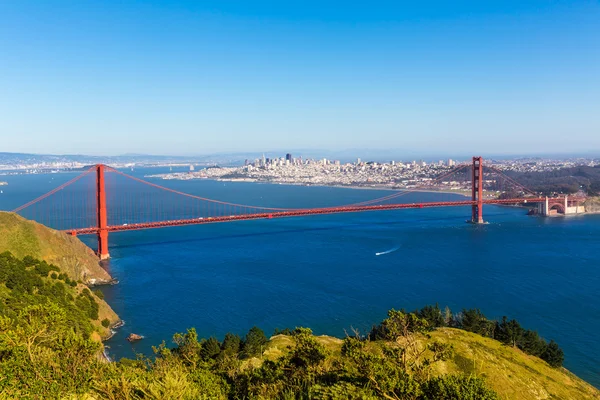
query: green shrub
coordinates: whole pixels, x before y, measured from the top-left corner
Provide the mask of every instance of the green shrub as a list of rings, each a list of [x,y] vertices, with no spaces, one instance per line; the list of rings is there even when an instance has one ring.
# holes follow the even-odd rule
[[[423,393],[418,399],[427,400],[436,400],[440,399],[449,400],[500,400],[500,397],[493,391],[485,386],[485,382],[480,378],[472,376],[458,375],[447,375],[439,377],[435,377],[424,382],[421,388]]]

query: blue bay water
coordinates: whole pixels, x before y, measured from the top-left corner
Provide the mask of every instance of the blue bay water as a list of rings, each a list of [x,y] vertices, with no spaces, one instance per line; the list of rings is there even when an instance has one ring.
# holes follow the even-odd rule
[[[342,336],[353,327],[365,332],[384,317],[391,307],[411,309],[434,303],[449,306],[456,312],[463,308],[479,307],[489,318],[515,317],[527,328],[537,330],[544,338],[556,340],[566,352],[565,366],[600,388],[600,343],[595,338],[600,326],[599,274],[600,258],[600,215],[559,218],[526,217],[521,208],[488,206],[483,212],[490,225],[474,226],[464,223],[471,211],[465,207],[390,211],[216,224],[116,233],[110,235],[111,259],[107,267],[120,284],[102,288],[109,303],[126,323],[108,343],[112,357],[134,357],[136,352],[151,354],[151,347],[165,340],[169,345],[172,334],[195,326],[201,336],[222,338],[227,331],[243,334],[255,324],[270,334],[274,328],[309,326],[315,333]],[[205,181],[155,181],[169,187],[210,198],[266,206],[307,207],[353,203],[379,197],[390,192],[351,189]],[[71,174],[2,176],[9,184],[0,195],[0,209],[9,210],[73,177]],[[450,195],[419,193],[401,198],[406,202],[446,200]],[[132,332],[146,336],[143,341],[130,345],[124,338]],[[81,237],[89,246],[95,246],[95,237]],[[141,170],[133,172],[138,175],[160,171]]]

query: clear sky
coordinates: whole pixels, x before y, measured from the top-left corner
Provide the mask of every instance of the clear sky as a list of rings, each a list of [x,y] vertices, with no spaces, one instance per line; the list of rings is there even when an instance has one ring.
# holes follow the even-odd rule
[[[141,153],[190,155],[224,151],[257,151],[281,149],[394,149],[441,153],[482,154],[600,151],[600,3],[596,1],[487,0],[467,1],[343,1],[312,0],[296,1],[228,0],[214,1],[56,1],[0,0],[0,151],[101,154]]]

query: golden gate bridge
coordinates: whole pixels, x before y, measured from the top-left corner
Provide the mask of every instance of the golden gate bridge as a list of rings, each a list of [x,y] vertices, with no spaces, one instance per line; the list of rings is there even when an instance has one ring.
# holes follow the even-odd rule
[[[81,174],[51,191],[13,210],[21,215],[75,236],[93,234],[97,235],[98,241],[97,253],[101,260],[109,258],[109,232],[115,232],[145,229],[249,220],[269,219],[358,212],[445,207],[471,206],[470,223],[483,224],[483,205],[544,204],[546,212],[551,209],[566,213],[566,208],[580,203],[585,199],[578,197],[544,197],[526,188],[493,166],[486,166],[487,170],[501,178],[509,185],[518,189],[520,197],[510,198],[484,198],[484,166],[482,157],[473,157],[472,163],[459,165],[429,182],[430,187],[456,174],[467,172],[470,165],[471,199],[464,200],[406,203],[397,203],[399,197],[424,188],[416,187],[367,201],[339,206],[312,208],[280,208],[249,205],[210,199],[183,192],[140,179],[103,164],[94,165]],[[108,189],[108,177],[126,179],[125,191]]]

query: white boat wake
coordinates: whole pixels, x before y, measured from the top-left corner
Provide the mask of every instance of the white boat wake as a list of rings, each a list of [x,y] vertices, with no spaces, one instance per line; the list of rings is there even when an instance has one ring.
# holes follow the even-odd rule
[[[375,255],[378,256],[388,254],[397,251],[400,247],[401,246],[397,246],[393,248],[386,251],[380,252],[376,252]]]

